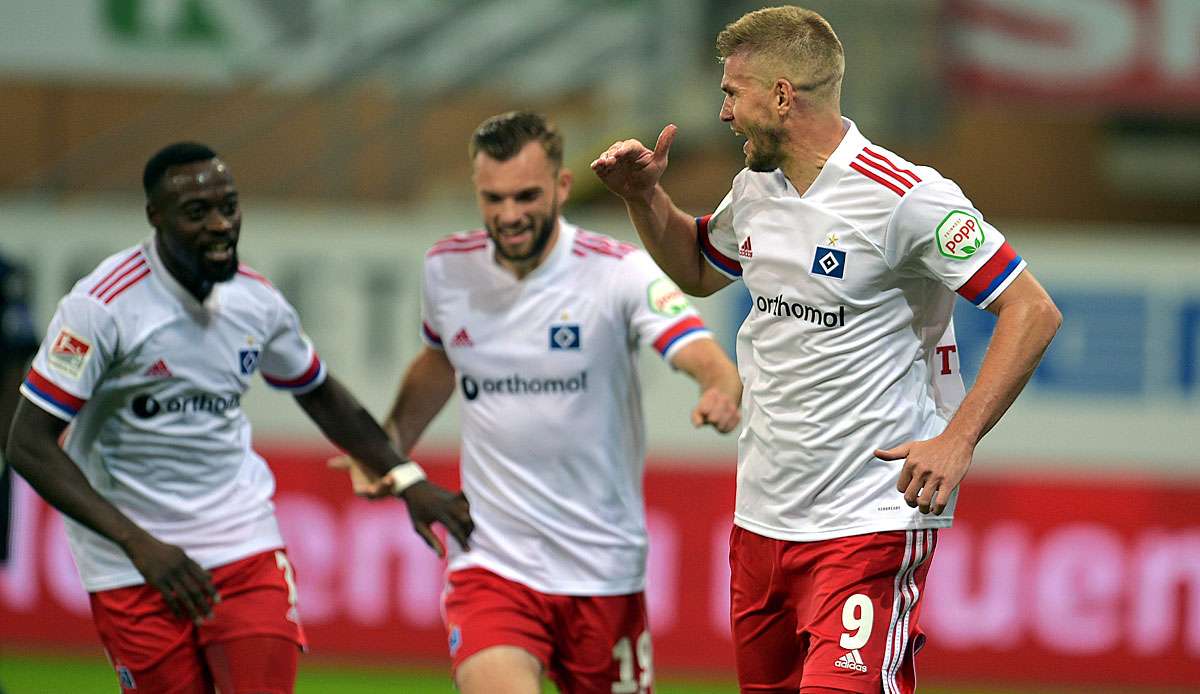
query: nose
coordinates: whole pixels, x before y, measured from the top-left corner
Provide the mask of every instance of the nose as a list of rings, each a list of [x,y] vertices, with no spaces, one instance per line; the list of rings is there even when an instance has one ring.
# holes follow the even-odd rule
[[[729,97],[727,96],[723,99],[719,114],[719,119],[723,122],[727,123],[733,121],[733,115]]]
[[[518,224],[522,221],[524,216],[522,207],[514,200],[510,199],[506,199],[498,205],[497,214],[497,221],[502,226],[510,226]]]
[[[233,230],[233,221],[218,209],[214,207],[210,209],[205,221],[206,230],[213,231],[227,232]]]

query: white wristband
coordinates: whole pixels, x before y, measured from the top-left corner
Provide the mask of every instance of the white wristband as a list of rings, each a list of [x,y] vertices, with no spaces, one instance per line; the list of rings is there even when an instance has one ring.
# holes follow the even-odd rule
[[[392,478],[392,494],[399,496],[410,487],[416,483],[426,479],[426,475],[423,469],[414,461],[411,460],[394,467],[386,474]]]

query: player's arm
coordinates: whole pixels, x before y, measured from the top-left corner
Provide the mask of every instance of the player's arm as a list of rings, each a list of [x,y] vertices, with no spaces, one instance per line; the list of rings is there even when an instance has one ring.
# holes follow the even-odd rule
[[[400,388],[383,426],[396,448],[408,456],[427,427],[448,401],[454,390],[454,369],[443,350],[427,346],[408,365]],[[391,493],[390,486],[383,478],[350,456],[344,455],[328,461],[331,468],[348,470],[355,493],[366,498],[381,498]]]
[[[132,521],[93,488],[77,466],[59,447],[58,442],[67,424],[22,397],[17,405],[5,455],[15,471],[21,475],[39,495],[59,511],[120,546],[149,584],[160,591],[174,613],[197,621],[212,616],[212,606],[219,598],[209,573],[188,557],[179,547],[160,542]]]
[[[677,131],[676,125],[668,125],[662,130],[653,152],[637,140],[623,140],[615,143],[591,163],[591,168],[607,187],[624,200],[630,217],[644,246],[661,269],[686,293],[698,296],[707,296],[729,284],[731,280],[718,272],[704,260],[699,246],[695,219],[677,207],[659,182],[667,164],[669,149]]]
[[[926,513],[940,513],[948,502],[950,494],[967,473],[977,443],[1001,418],[1027,383],[1061,323],[1062,317],[1056,305],[1027,268],[1001,293],[986,308],[998,317],[991,339],[975,383],[942,434],[930,440],[906,443],[886,451],[876,451],[875,455],[885,460],[907,458],[896,488],[905,495],[906,502]]]
[[[426,346],[413,360],[407,369],[393,405],[383,425],[398,448],[407,454],[413,449],[422,434],[452,396],[455,386],[455,371],[444,350]]]
[[[445,548],[430,527],[434,521],[441,522],[464,549],[468,548],[468,538],[473,529],[466,498],[461,494],[454,494],[426,480],[415,464],[403,457],[391,444],[387,435],[370,414],[340,382],[331,375],[315,389],[296,396],[296,400],[327,437],[378,476],[389,475],[397,481],[397,493],[404,498],[416,530],[441,557]],[[399,479],[411,475],[414,470],[420,474],[414,481]]]
[[[742,392],[742,384],[735,366],[715,340],[706,337],[693,340],[678,349],[672,358],[672,365],[692,377],[700,385],[701,396],[691,415],[693,425],[697,427],[709,424],[722,433],[732,431],[740,421],[740,403]]]

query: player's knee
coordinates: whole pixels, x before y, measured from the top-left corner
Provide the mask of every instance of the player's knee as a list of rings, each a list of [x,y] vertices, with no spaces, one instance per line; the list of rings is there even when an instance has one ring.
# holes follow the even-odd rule
[[[524,649],[513,646],[493,646],[468,657],[456,668],[454,676],[456,686],[462,694],[536,694],[540,692],[541,664],[534,656]]]

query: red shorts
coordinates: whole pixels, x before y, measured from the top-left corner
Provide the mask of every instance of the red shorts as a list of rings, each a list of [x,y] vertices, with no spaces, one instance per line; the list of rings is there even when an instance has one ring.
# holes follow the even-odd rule
[[[90,599],[93,616],[99,635],[124,691],[207,691],[206,687],[184,688],[178,685],[213,681],[203,652],[210,646],[248,637],[273,637],[291,642],[303,649],[306,643],[295,605],[294,573],[283,550],[270,550],[210,570],[213,582],[222,600],[213,607],[213,617],[198,626],[187,617],[176,617],[158,590],[146,584],[90,593]]]
[[[861,693],[908,694],[915,690],[915,655],[925,640],[918,624],[923,588],[937,540],[935,530],[884,532],[812,542],[789,542],[764,537],[735,526],[730,539],[731,587],[731,614],[739,682],[743,692],[796,692],[801,686],[820,686]]]
[[[449,635],[449,647],[455,671],[469,657],[489,647],[503,645],[520,647],[535,656],[560,691],[576,694],[645,694],[652,691],[653,669],[644,593],[594,597],[543,594],[478,567],[451,572],[443,599],[444,614]]]

